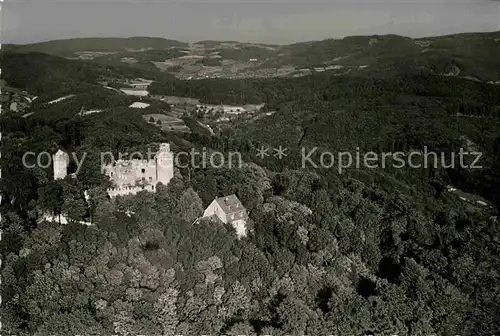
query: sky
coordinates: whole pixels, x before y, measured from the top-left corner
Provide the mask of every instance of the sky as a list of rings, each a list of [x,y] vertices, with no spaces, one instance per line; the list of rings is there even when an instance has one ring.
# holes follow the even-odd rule
[[[394,34],[416,37],[432,36],[463,32],[500,31],[500,0],[395,0],[391,1],[373,0],[322,0],[235,0],[231,1],[197,0],[104,0],[4,0],[0,19],[2,43],[15,43],[22,44],[57,39],[80,37],[118,37],[147,36],[162,37],[189,42],[205,40],[230,40],[282,44],[329,38],[340,38],[351,35]]]

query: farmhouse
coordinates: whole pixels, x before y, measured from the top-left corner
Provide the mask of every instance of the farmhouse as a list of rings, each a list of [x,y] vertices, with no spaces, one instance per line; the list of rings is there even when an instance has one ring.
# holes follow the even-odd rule
[[[196,107],[197,112],[208,113],[215,113],[219,112],[230,115],[236,115],[243,114],[247,112],[247,109],[243,106],[220,105],[204,104],[197,104]]]
[[[147,90],[149,86],[153,81],[140,78],[136,78],[138,79],[131,80],[128,84],[129,85],[136,89],[143,90]]]
[[[247,233],[247,227],[248,215],[246,210],[235,194],[227,196],[215,198],[205,211],[203,217],[195,221],[195,223],[203,220],[232,225],[236,231],[238,238],[246,237]]]
[[[196,107],[196,111],[199,112],[208,113],[212,113],[223,112],[224,110],[222,106],[221,105],[203,104],[197,104]]]
[[[133,108],[137,108],[142,109],[146,108],[150,106],[150,104],[141,102],[135,102],[128,107]]]
[[[148,96],[149,92],[147,90],[137,89],[131,89],[123,88],[119,90],[128,95],[136,96],[140,97],[144,97]]]
[[[263,103],[261,104],[247,104],[242,106],[247,112],[252,113],[258,112],[266,105]]]
[[[237,114],[241,114],[246,112],[246,110],[241,106],[234,106],[224,105],[223,108],[224,113],[229,114],[233,114],[233,115]]]
[[[132,57],[124,57],[119,61],[126,63],[133,64],[138,62],[138,60],[136,58]]]

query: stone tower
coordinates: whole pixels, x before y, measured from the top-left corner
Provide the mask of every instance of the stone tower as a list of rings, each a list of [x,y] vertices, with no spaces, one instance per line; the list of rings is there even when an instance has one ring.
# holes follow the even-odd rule
[[[170,147],[168,143],[161,143],[159,150],[156,154],[156,164],[157,182],[161,182],[162,184],[167,185],[173,177],[174,171],[173,154],[170,150]]]
[[[67,170],[69,162],[69,158],[68,154],[61,150],[57,150],[59,151],[53,155],[53,164],[54,176],[54,180],[60,179],[64,179],[67,175]]]

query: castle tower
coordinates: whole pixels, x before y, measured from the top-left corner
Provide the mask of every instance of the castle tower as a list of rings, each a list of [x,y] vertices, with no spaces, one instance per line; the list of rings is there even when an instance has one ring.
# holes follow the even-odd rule
[[[64,179],[67,175],[67,170],[69,162],[69,158],[68,154],[61,150],[57,150],[59,151],[53,155],[53,164],[54,176],[54,180],[60,179]]]
[[[159,150],[156,154],[156,164],[157,182],[161,182],[162,184],[167,185],[173,177],[174,171],[173,154],[170,150],[170,147],[168,143],[161,143]]]

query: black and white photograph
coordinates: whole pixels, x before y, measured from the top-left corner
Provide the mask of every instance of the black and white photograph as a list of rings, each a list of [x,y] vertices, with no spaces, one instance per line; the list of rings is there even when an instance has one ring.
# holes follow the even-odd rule
[[[2,0],[0,4],[0,336],[500,336],[500,19],[500,0],[205,0]]]

